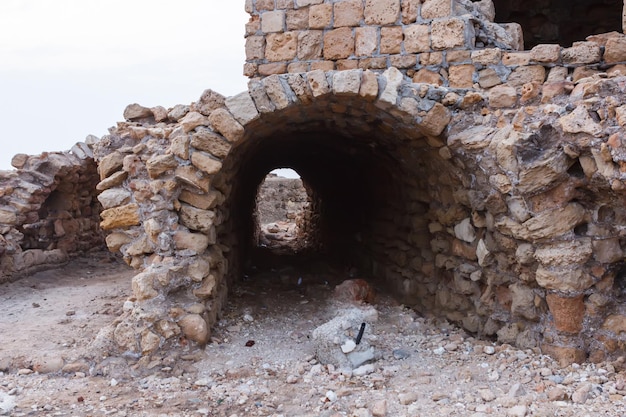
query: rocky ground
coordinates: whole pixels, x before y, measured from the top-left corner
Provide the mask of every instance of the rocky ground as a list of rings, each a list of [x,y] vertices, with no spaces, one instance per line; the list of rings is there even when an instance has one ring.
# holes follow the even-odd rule
[[[263,271],[252,271],[232,290],[227,308],[204,351],[187,348],[138,361],[132,356],[102,358],[97,362],[81,359],[90,357],[89,344],[99,329],[117,316],[130,292],[131,270],[107,254],[95,253],[91,257],[76,260],[61,269],[40,273],[0,287],[0,415],[23,416],[433,416],[626,416],[626,375],[621,362],[573,365],[563,369],[551,359],[536,352],[477,339],[445,321],[422,317],[396,302],[376,284],[377,297],[370,306],[342,301],[333,288],[349,276],[320,263]],[[320,349],[336,349],[336,353],[357,337],[352,326],[339,327],[343,335],[325,345],[313,337],[315,329],[337,317],[360,310],[368,317],[361,345],[372,349],[375,358],[357,367],[319,363]]]

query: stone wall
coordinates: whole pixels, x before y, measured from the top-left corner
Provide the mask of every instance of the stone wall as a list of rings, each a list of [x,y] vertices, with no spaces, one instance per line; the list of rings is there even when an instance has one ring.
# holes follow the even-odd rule
[[[306,191],[300,178],[285,178],[277,176],[273,174],[269,174],[264,180],[259,187],[257,202],[258,219],[260,224],[264,224],[281,221],[286,222],[294,222],[296,218],[304,209],[308,204],[308,199]]]
[[[149,108],[134,104],[126,108],[123,122],[92,146],[98,167],[101,215],[107,246],[139,271],[132,281],[134,295],[109,334],[117,349],[149,355],[158,349],[187,342],[206,344],[230,288],[237,285],[255,231],[254,210],[258,186],[271,169],[288,166],[297,170],[308,188],[319,247],[385,282],[402,302],[426,314],[445,316],[473,333],[525,347],[537,347],[566,363],[620,356],[625,353],[624,275],[626,171],[624,128],[626,121],[626,36],[617,32],[594,36],[566,48],[556,45],[539,45],[528,51],[514,51],[520,33],[492,23],[491,2],[370,0],[325,2],[319,0],[273,1],[258,0],[245,3],[250,14],[247,73],[252,76],[247,90],[228,99],[209,89],[192,104]],[[306,43],[318,56],[298,58],[305,33],[287,34],[294,14],[307,12],[301,31],[309,32],[329,15],[331,24]],[[356,33],[371,33],[372,55],[331,55],[325,48],[357,46]],[[355,14],[346,26],[337,27],[341,8]],[[406,50],[416,40],[424,41],[425,52]],[[333,38],[334,31],[355,35]],[[296,55],[271,55],[294,50]]]
[[[104,237],[99,226],[100,205],[96,199],[97,174],[90,147],[84,143],[78,143],[68,152],[45,153],[37,156],[17,155],[11,160],[16,171],[0,171],[0,282],[66,262],[72,256],[87,252],[92,249],[104,247]]]

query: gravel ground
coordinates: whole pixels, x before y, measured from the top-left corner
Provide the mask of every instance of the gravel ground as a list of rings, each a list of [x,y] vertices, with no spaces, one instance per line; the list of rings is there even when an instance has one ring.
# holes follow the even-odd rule
[[[256,274],[232,289],[229,304],[213,334],[212,342],[203,350],[183,348],[138,360],[131,357],[109,357],[96,364],[86,361],[90,341],[101,326],[114,319],[129,291],[131,271],[103,254],[76,261],[59,270],[41,273],[0,287],[1,340],[0,355],[0,415],[23,416],[363,416],[626,416],[626,377],[622,359],[612,363],[574,365],[561,369],[555,361],[534,351],[479,340],[448,322],[421,316],[399,304],[380,288],[374,304],[358,308],[375,308],[379,319],[367,326],[362,340],[375,349],[375,359],[353,370],[318,362],[312,331],[355,305],[339,301],[332,288],[348,277],[324,267],[301,270],[290,268]]]

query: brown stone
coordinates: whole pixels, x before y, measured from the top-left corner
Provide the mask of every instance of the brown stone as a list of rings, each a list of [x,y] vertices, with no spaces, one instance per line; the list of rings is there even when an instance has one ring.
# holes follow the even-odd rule
[[[421,9],[421,15],[423,19],[431,19],[447,17],[451,15],[451,2],[448,0],[424,0]]]
[[[287,32],[283,33],[271,33],[266,36],[265,58],[269,61],[275,62],[292,60],[296,57],[297,51],[297,41],[298,37],[296,32]]]
[[[622,333],[626,333],[626,316],[619,314],[612,314],[606,318],[602,326],[602,329],[607,330],[611,332],[616,336],[620,336]]]
[[[125,233],[121,232],[116,232],[107,235],[105,239],[107,246],[111,252],[115,252],[119,251],[121,247],[131,242],[132,238]]]
[[[221,136],[207,129],[199,129],[191,137],[190,145],[196,149],[207,152],[216,157],[222,159],[226,157],[231,149],[231,145]]]
[[[101,214],[102,221],[99,226],[104,230],[111,230],[117,228],[123,228],[140,224],[139,210],[139,206],[135,203],[109,209],[102,211]]]
[[[198,254],[202,253],[206,250],[210,243],[209,237],[202,233],[195,233],[183,231],[182,230],[174,233],[173,238],[176,248],[176,249],[181,250],[188,249],[193,251]]]
[[[443,50],[466,46],[466,24],[464,20],[457,18],[450,18],[452,19],[435,20],[431,25],[432,48],[436,50]]]
[[[122,153],[116,151],[107,155],[100,160],[98,167],[98,171],[100,175],[100,179],[101,181],[108,177],[115,172],[122,168],[123,164],[124,156]]]
[[[212,297],[216,284],[216,279],[214,275],[211,274],[204,278],[201,285],[197,289],[193,290],[193,294],[197,297],[201,299],[208,299]]]
[[[439,136],[447,126],[451,119],[451,115],[448,109],[440,103],[436,103],[434,107],[424,116],[419,124],[419,129],[425,134],[431,136]]]
[[[515,106],[517,102],[517,94],[516,89],[508,85],[498,85],[489,90],[488,96],[489,100],[489,106],[496,108],[507,108]]]
[[[28,160],[29,156],[27,154],[19,153],[15,155],[14,155],[11,161],[11,164],[14,168],[19,169],[23,168]]]
[[[196,109],[202,114],[206,116],[210,115],[216,109],[224,107],[225,100],[224,96],[210,89],[206,89],[202,94],[199,100],[196,104]]]
[[[472,62],[476,64],[487,65],[492,65],[499,64],[502,58],[502,51],[497,48],[489,48],[485,49],[477,50],[471,52],[471,58]]]
[[[195,151],[191,156],[191,161],[194,166],[205,173],[209,175],[215,174],[221,170],[222,164],[219,160],[217,160],[205,153],[199,151]]]
[[[401,7],[402,23],[406,25],[410,24],[415,23],[418,17],[418,13],[419,7],[422,1],[420,0],[401,0]]]
[[[110,188],[120,185],[125,181],[128,176],[128,172],[124,171],[118,171],[113,174],[96,185],[96,189],[99,191],[103,191]]]
[[[397,54],[401,52],[401,49],[403,37],[403,28],[400,26],[381,27],[380,53],[385,54]]]
[[[584,301],[584,295],[581,295],[573,297],[564,297],[554,293],[550,293],[546,296],[546,300],[554,321],[557,330],[565,333],[578,334],[583,328],[583,319],[585,310]]]
[[[303,9],[289,10],[286,13],[286,31],[300,30],[304,30],[308,29],[309,15],[309,8],[301,8]]]
[[[220,193],[216,191],[212,191],[208,193],[203,194],[199,194],[192,192],[188,190],[182,190],[179,196],[179,200],[189,204],[194,207],[205,210],[213,208],[221,202],[222,198]]]
[[[574,266],[570,267],[548,267],[540,266],[536,272],[536,280],[539,285],[545,289],[566,292],[578,292],[586,290],[591,287],[594,283],[593,277],[583,270]]]
[[[358,26],[363,17],[364,9],[362,0],[346,0],[334,3],[334,28],[345,27],[351,27]]]
[[[502,84],[502,81],[496,71],[492,68],[489,68],[479,71],[478,76],[478,82],[481,88],[487,89],[493,87],[497,85]]]
[[[301,60],[307,60],[320,59],[322,56],[322,51],[323,31],[303,31],[298,34],[298,42],[297,57]]]
[[[261,31],[265,33],[281,32],[284,31],[285,21],[285,10],[276,10],[261,14]]]
[[[425,68],[421,68],[413,77],[413,83],[423,83],[437,85],[443,85],[443,80],[441,76],[438,72],[432,71]]]
[[[136,103],[127,106],[124,111],[123,115],[126,120],[131,121],[141,119],[148,118],[153,116],[151,109],[142,106]]]
[[[542,352],[552,357],[559,362],[559,365],[564,368],[574,363],[583,363],[586,359],[586,353],[581,349],[577,347],[570,347],[557,345],[543,344],[542,343],[541,348]]]
[[[374,54],[378,47],[378,36],[376,28],[372,27],[360,27],[355,29],[355,56],[370,56]]]
[[[322,29],[327,28],[331,25],[333,8],[333,4],[318,4],[310,7],[309,12],[309,29]]]
[[[177,167],[178,163],[175,158],[173,154],[168,154],[164,155],[156,155],[149,159],[146,163],[146,168],[151,178],[157,178],[162,174]]]
[[[474,65],[470,64],[460,65],[450,66],[449,70],[449,74],[448,78],[450,87],[455,88],[471,88],[473,85],[473,78],[475,70]]]
[[[404,28],[404,44],[406,53],[418,53],[425,52],[430,50],[430,42],[429,25],[413,24]]]
[[[611,264],[620,261],[624,259],[624,253],[622,249],[618,238],[608,238],[610,239],[595,240],[592,242],[594,258],[597,261],[602,263]]]
[[[553,63],[557,62],[560,58],[561,47],[556,44],[541,44],[537,45],[531,49],[530,54],[532,60],[537,62],[548,63]]]
[[[243,137],[244,129],[238,121],[226,109],[220,108],[212,112],[209,117],[209,121],[216,131],[217,131],[231,143],[239,141]]]
[[[177,323],[185,336],[187,338],[201,345],[207,344],[210,335],[208,326],[205,320],[199,314],[188,314],[181,318]]]
[[[205,193],[209,191],[210,184],[210,180],[206,175],[199,171],[195,168],[191,166],[181,166],[176,169],[175,174],[176,179],[201,191]]]
[[[533,65],[529,66],[524,66],[516,68],[509,76],[507,79],[507,84],[514,87],[518,88],[527,83],[533,83],[543,84],[546,75],[545,68],[541,65]]]
[[[396,23],[400,16],[400,0],[366,0],[364,14],[365,23],[369,25],[386,25]]]
[[[582,41],[584,42],[574,42],[572,47],[563,49],[561,54],[563,63],[566,64],[588,64],[601,62],[601,53],[600,46],[595,43]]]
[[[192,230],[205,232],[209,232],[214,225],[215,215],[213,211],[201,209],[184,204],[180,207],[179,216],[181,224]]]
[[[355,37],[352,28],[345,27],[328,31],[324,35],[324,47],[323,51],[324,59],[330,60],[334,60],[347,58],[355,52]]]

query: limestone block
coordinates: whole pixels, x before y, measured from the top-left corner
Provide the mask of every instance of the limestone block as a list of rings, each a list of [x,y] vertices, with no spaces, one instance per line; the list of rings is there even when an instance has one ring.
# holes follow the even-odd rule
[[[560,149],[552,149],[537,157],[533,160],[526,164],[522,163],[519,167],[519,180],[517,188],[520,192],[527,193],[532,193],[540,190],[545,187],[549,187],[553,185],[555,181],[564,175],[567,171],[570,165],[569,159],[565,153]]]
[[[272,103],[267,94],[263,85],[260,81],[256,80],[251,80],[248,85],[248,90],[251,96],[255,103],[257,110],[261,113],[268,113],[274,111],[275,107]]]
[[[454,232],[456,237],[461,240],[468,243],[472,243],[475,239],[476,235],[474,228],[471,223],[471,218],[466,218],[459,223],[454,226]]]
[[[93,153],[91,149],[88,145],[83,142],[78,142],[71,148],[71,152],[75,155],[80,159],[85,160],[83,159],[93,158]]]
[[[378,47],[378,30],[374,27],[360,27],[355,29],[355,55],[368,57],[373,55],[376,51]]]
[[[362,0],[344,0],[334,4],[334,28],[345,27],[353,27],[358,26],[363,18],[364,9]]]
[[[145,329],[141,334],[141,338],[140,343],[142,355],[146,356],[156,351],[160,347],[161,341],[160,337],[155,334],[147,329]]]
[[[575,266],[569,268],[540,266],[536,272],[536,280],[539,285],[546,289],[567,292],[572,292],[583,291],[591,287],[594,283],[593,277],[581,268]]]
[[[487,247],[483,239],[479,239],[476,249],[476,259],[478,260],[478,264],[482,267],[486,266],[488,261],[488,258],[491,253]]]
[[[447,127],[452,117],[448,109],[440,103],[435,103],[432,109],[424,116],[419,124],[420,131],[429,136],[439,136]]]
[[[312,101],[312,93],[308,85],[308,83],[304,74],[296,73],[298,74],[289,74],[287,77],[287,82],[289,86],[295,95],[298,100],[303,103],[308,103]]]
[[[594,259],[599,262],[602,263],[610,264],[624,260],[624,253],[622,249],[618,238],[611,238],[609,239],[595,240],[592,242]]]
[[[408,55],[396,54],[398,55],[393,55],[389,57],[389,61],[391,66],[398,68],[407,69],[412,69],[416,66],[417,62],[417,56],[412,54]]]
[[[181,250],[188,249],[193,251],[199,254],[204,252],[209,245],[209,237],[202,233],[196,233],[188,232],[180,230],[174,233],[173,238],[176,248],[176,249]]]
[[[225,99],[225,104],[227,108],[237,121],[243,125],[248,123],[258,117],[259,113],[250,95],[247,91],[245,91],[235,96]]]
[[[100,179],[101,181],[108,177],[112,174],[120,169],[123,165],[124,155],[117,151],[115,151],[103,157],[100,161],[98,165],[98,171],[100,175]]]
[[[383,27],[380,29],[381,33],[380,42],[380,53],[385,54],[397,54],[401,53],[403,37],[403,30],[402,26],[391,26],[387,27]]]
[[[402,82],[403,78],[403,74],[396,68],[390,67],[383,73],[382,77],[386,80],[386,84],[384,89],[381,94],[379,100],[383,102],[395,105],[397,100],[399,88]]]
[[[230,142],[233,143],[238,141],[243,137],[244,131],[243,127],[232,115],[229,111],[223,108],[220,108],[215,110],[210,114],[209,119],[211,126]]]
[[[309,29],[322,29],[327,28],[331,26],[333,6],[332,4],[318,4],[310,7],[309,12]]]
[[[206,193],[209,191],[210,184],[210,180],[206,175],[199,171],[195,168],[191,166],[181,166],[176,169],[175,174],[175,178],[180,181],[197,189]]]
[[[231,145],[221,136],[208,129],[198,129],[191,137],[190,145],[196,149],[202,151],[207,152],[216,157],[222,159],[226,157],[231,149]]]
[[[434,21],[431,25],[432,48],[436,50],[446,50],[466,46],[466,36],[468,36],[467,32],[470,28],[463,19],[457,18],[450,18],[452,19],[438,20]]]
[[[208,116],[215,110],[224,107],[225,97],[222,95],[210,89],[206,89],[202,94],[200,98],[196,104],[196,110],[202,114]]]
[[[455,88],[471,88],[473,85],[473,79],[475,71],[474,65],[470,64],[464,65],[458,65],[450,66],[448,70],[449,73],[448,78],[450,87]]]
[[[169,148],[169,152],[177,156],[182,159],[188,160],[190,153],[190,136],[181,134],[171,139],[171,144]]]
[[[181,104],[176,104],[168,113],[168,118],[172,121],[177,122],[185,116],[190,110],[190,106]]]
[[[153,115],[151,109],[142,106],[136,103],[127,106],[124,111],[123,115],[126,120],[129,121],[152,117]]]
[[[167,109],[166,109],[162,106],[156,106],[151,108],[151,110],[154,116],[154,118],[157,123],[160,122],[167,120]]]
[[[530,63],[531,56],[529,52],[509,52],[503,54],[502,59],[502,63],[507,66],[520,66],[529,65]]]
[[[406,53],[420,53],[429,51],[431,42],[430,37],[430,26],[419,24],[413,24],[404,28],[404,45]]]
[[[309,13],[309,8],[303,8],[305,9],[288,10],[286,14],[286,28],[288,31],[295,30],[304,30],[308,29]]]
[[[563,64],[588,64],[601,62],[601,50],[599,45],[593,42],[586,42],[574,42],[571,48],[563,48],[561,55]]]
[[[402,22],[405,26],[416,22],[418,15],[419,7],[423,0],[401,0],[401,10]]]
[[[488,89],[497,85],[502,84],[502,81],[500,77],[497,73],[493,68],[488,68],[478,72],[478,82],[481,88]]]
[[[125,189],[119,188],[112,188],[102,192],[102,193],[97,196],[98,200],[101,204],[104,209],[107,209],[125,204],[129,202],[131,197],[131,193]],[[0,209],[0,223],[3,223],[2,218],[2,212]]]
[[[530,56],[533,61],[545,63],[554,63],[558,62],[560,58],[561,48],[558,44],[540,44],[532,48],[530,52]]]
[[[283,62],[279,63],[275,63],[261,64],[258,67],[258,74],[262,76],[267,76],[277,74],[283,74],[287,72],[287,64]]]
[[[502,51],[498,48],[485,48],[487,49],[476,50],[471,52],[471,59],[473,63],[483,65],[495,65],[499,64],[502,58]]]
[[[210,271],[210,263],[208,260],[201,258],[197,258],[197,260],[190,265],[187,271],[187,273],[192,280],[196,282],[201,282],[204,278],[208,276]]]
[[[266,40],[267,43],[265,52],[265,56],[268,61],[273,61],[273,62],[293,60],[296,56],[297,52],[297,41],[298,37],[296,32],[287,32],[283,33],[274,33],[267,35]]]
[[[282,32],[285,26],[285,10],[276,10],[274,11],[269,11],[261,14],[261,31],[265,33]]]
[[[163,155],[156,155],[149,159],[146,163],[146,168],[151,178],[157,178],[162,174],[177,167],[179,165],[178,162],[173,154],[167,154]]]
[[[163,230],[162,224],[155,218],[151,218],[144,222],[143,225],[145,231],[147,235],[151,240],[151,241],[156,243],[158,239],[158,236]]]
[[[8,208],[3,208],[1,209],[0,210],[0,224],[11,225],[15,225],[17,222],[17,213],[12,210]]]
[[[310,90],[311,90],[313,97],[319,97],[328,94],[331,90],[327,80],[325,72],[322,70],[315,70],[307,73],[306,76]]]
[[[365,23],[369,25],[386,25],[396,23],[400,16],[400,0],[366,0],[364,14]]]
[[[592,119],[588,112],[587,108],[583,105],[579,105],[568,115],[561,117],[558,122],[565,133],[586,133],[596,137],[600,137],[603,131],[602,127]]]
[[[518,316],[533,321],[538,320],[539,317],[535,305],[535,292],[530,288],[525,285],[517,283],[519,284],[514,284],[509,287],[511,294],[511,312],[514,316]]]
[[[131,256],[133,257],[151,253],[154,251],[152,246],[149,241],[148,236],[145,235],[134,241],[125,248],[124,254],[127,256]]]
[[[611,332],[615,335],[619,337],[621,333],[626,333],[626,316],[619,314],[613,314],[608,316],[602,325],[602,329],[607,330]]]
[[[425,68],[421,68],[413,77],[413,83],[422,83],[436,85],[442,85],[443,81],[441,75],[437,72],[429,70]]]
[[[135,203],[108,209],[101,212],[102,223],[101,221],[100,226],[103,230],[111,230],[117,228],[125,228],[131,226],[137,225],[140,223],[139,210],[139,206]]]
[[[205,153],[199,151],[195,151],[191,156],[191,161],[194,166],[203,172],[209,175],[212,175],[220,171],[222,164],[219,160],[217,160]]]
[[[451,8],[451,0],[424,0],[421,9],[421,17],[424,19],[432,19],[446,17],[450,16],[452,11]]]
[[[585,238],[571,241],[558,242],[541,245],[537,247],[534,255],[535,259],[544,265],[566,266],[573,264],[583,264],[592,257],[592,248],[591,239]]]
[[[120,185],[125,181],[128,176],[128,172],[124,171],[118,171],[113,174],[96,185],[96,190],[101,191]]]
[[[213,211],[196,208],[185,204],[182,204],[179,212],[180,222],[189,229],[205,232],[209,232],[214,223],[216,215]]]
[[[478,150],[483,149],[488,146],[491,142],[494,129],[484,126],[476,126],[457,132],[449,136],[447,142],[448,146],[454,149],[464,148],[470,150]]]
[[[125,233],[121,232],[115,232],[106,236],[105,240],[108,248],[111,252],[115,252],[119,251],[122,246],[127,244],[132,241],[132,237]]]
[[[330,60],[334,60],[347,58],[355,53],[355,37],[352,28],[344,27],[328,31],[324,35],[324,46],[323,53],[324,59]]]
[[[529,66],[522,66],[514,69],[507,79],[507,84],[517,88],[527,83],[536,83],[540,85],[543,84],[546,76],[545,69],[542,65],[531,65]]]
[[[497,85],[489,90],[488,94],[489,104],[491,107],[498,108],[507,108],[514,107],[517,103],[517,93],[515,88],[508,85]]]
[[[280,77],[276,75],[271,76],[267,77],[262,81],[268,96],[271,100],[276,109],[283,109],[290,105],[290,100],[289,96],[285,90]]]
[[[295,4],[296,8],[298,8],[307,6],[312,5],[319,4],[323,3],[324,0],[295,0]]]
[[[348,71],[340,71],[333,74],[333,82],[332,87],[335,94],[340,95],[358,95],[361,85],[361,78],[362,70],[350,70]]]
[[[189,314],[182,317],[177,323],[185,336],[185,337],[202,345],[207,343],[209,338],[209,329],[205,320],[199,314]],[[298,1],[305,1],[303,0],[295,0]]]
[[[549,238],[553,238],[564,234],[570,231],[584,220],[585,216],[585,210],[579,203],[569,203],[566,207],[540,213],[534,217],[525,222],[524,226],[528,232],[524,234],[526,240]]]
[[[378,83],[378,79],[377,74],[371,71],[367,70],[362,73],[361,81],[361,85],[359,91],[359,95],[368,101],[374,101],[377,97],[379,88]]]
[[[256,1],[254,5],[257,11],[270,11],[275,9],[275,4],[274,0],[256,0]]]
[[[565,297],[554,293],[550,293],[546,296],[546,300],[554,321],[555,327],[558,331],[574,334],[579,333],[583,328],[583,319],[585,311],[584,298],[583,294],[573,297]]]
[[[216,279],[214,275],[210,274],[205,278],[203,280],[201,286],[193,290],[193,294],[197,297],[201,299],[210,299],[213,295],[213,291],[216,286]]]
[[[147,300],[155,297],[158,295],[158,291],[154,288],[155,276],[157,274],[163,274],[163,272],[157,272],[148,270],[143,272],[136,275],[132,278],[132,285],[133,293],[139,301]]]
[[[298,42],[297,57],[301,60],[313,60],[322,58],[322,53],[323,31],[313,30],[308,31],[301,31],[298,35]]]
[[[205,210],[213,208],[223,200],[223,196],[218,192],[213,190],[207,193],[203,194],[199,194],[192,192],[188,190],[182,190],[179,196],[179,200],[188,204],[194,207]]]
[[[15,155],[14,155],[11,161],[11,165],[16,169],[20,169],[24,167],[29,158],[28,154],[19,153]]]

